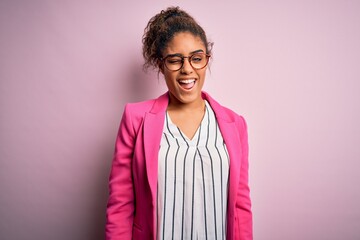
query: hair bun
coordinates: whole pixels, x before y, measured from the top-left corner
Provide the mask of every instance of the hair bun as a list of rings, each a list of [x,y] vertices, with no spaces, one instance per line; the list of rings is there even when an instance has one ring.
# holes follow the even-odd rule
[[[181,16],[183,15],[179,9],[179,7],[171,7],[173,8],[169,8],[166,10],[162,10],[161,13],[164,14],[164,19],[165,21],[170,18],[174,17]]]

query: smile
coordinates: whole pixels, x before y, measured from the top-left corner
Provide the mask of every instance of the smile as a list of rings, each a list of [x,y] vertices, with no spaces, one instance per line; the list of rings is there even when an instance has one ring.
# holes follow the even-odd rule
[[[190,90],[194,87],[196,80],[194,79],[181,79],[183,80],[178,80],[178,82],[182,88],[186,90]]]

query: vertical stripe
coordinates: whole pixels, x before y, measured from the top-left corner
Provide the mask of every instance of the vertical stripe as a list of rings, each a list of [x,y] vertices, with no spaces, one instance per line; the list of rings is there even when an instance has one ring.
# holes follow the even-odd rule
[[[230,158],[228,154],[228,151],[226,150],[225,141],[223,141],[223,147],[227,156],[228,164],[229,166],[230,164]]]
[[[206,199],[205,186],[204,169],[203,164],[203,160],[199,151],[200,150],[197,150],[198,154],[199,154],[201,166],[202,174],[203,191],[203,198],[204,210],[204,214],[205,230],[205,234],[207,240],[207,220],[206,203]]]
[[[216,210],[216,206],[215,191],[214,175],[213,164],[213,160],[211,156],[211,154],[209,150],[208,146],[210,131],[210,114],[207,114],[208,118],[207,131],[206,148],[210,159],[211,167],[212,186],[213,188],[213,205],[214,221],[215,229],[214,227],[215,233],[215,239],[217,239],[217,233]],[[207,106],[206,107],[207,109]]]
[[[174,188],[173,195],[174,193],[173,204],[173,210],[172,227],[172,239],[174,239],[174,229],[175,213],[176,196],[176,178],[177,174],[175,173],[177,173],[176,169],[177,166],[176,161],[177,163],[177,158],[179,150],[180,147],[177,139],[176,138],[177,147],[178,147],[175,155],[174,168]]]
[[[167,183],[167,167],[168,155],[170,147],[170,145],[167,137],[165,133],[164,135],[166,140],[168,144],[168,146],[165,157],[165,173],[164,190],[164,199],[163,216],[163,231],[162,238],[164,238],[166,222],[166,205]]]
[[[216,126],[215,137],[215,147],[217,151],[220,161],[220,170],[221,192],[221,215],[224,219],[224,201],[223,184],[223,158],[222,160],[220,152],[217,146],[218,136],[218,126],[217,122],[215,122]],[[221,233],[222,239],[224,236],[224,221],[222,221],[222,235]]]
[[[193,233],[194,225],[193,227],[194,221],[194,188],[195,178],[194,180],[195,176],[195,163],[196,151],[193,159],[193,171],[192,188],[192,208],[191,225],[191,240],[193,239]]]
[[[188,143],[181,132],[179,128],[177,128],[180,134],[180,135],[184,141],[186,143],[187,147],[184,158],[183,171],[183,190],[182,207],[182,219],[181,224],[182,222],[181,229],[181,239],[183,239],[184,233],[184,216],[185,208],[184,210],[185,198],[185,181],[186,165],[186,161],[189,148],[189,144]]]
[[[169,135],[170,133],[173,139],[174,137],[174,136],[170,130],[169,123],[169,118],[168,114],[165,114],[166,120],[166,126],[169,133]]]
[[[226,154],[227,158],[226,157],[227,161],[228,165],[227,166],[229,171],[230,163],[230,158],[228,152],[226,148],[225,142],[223,139],[223,148]],[[226,192],[227,194],[228,190],[229,181],[226,181]],[[225,229],[227,229],[227,217],[225,217]],[[227,178],[229,177],[227,174]]]
[[[195,186],[194,188],[195,180],[195,169],[196,153],[198,152],[195,152],[193,160],[193,173],[192,190],[192,207],[191,228],[191,240],[193,239],[194,216],[194,192]],[[200,139],[201,133],[201,125],[200,123],[199,130],[198,139],[196,147],[198,147]]]

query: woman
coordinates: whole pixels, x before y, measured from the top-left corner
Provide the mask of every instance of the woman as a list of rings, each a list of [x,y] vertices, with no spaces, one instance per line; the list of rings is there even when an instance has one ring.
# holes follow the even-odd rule
[[[143,52],[146,67],[153,66],[163,74],[169,91],[156,99],[138,103],[126,104],[117,138],[109,185],[110,193],[107,211],[106,238],[111,239],[231,239],[252,239],[252,217],[248,183],[248,149],[246,124],[243,118],[230,110],[221,106],[206,93],[202,91],[208,62],[211,55],[211,46],[204,31],[190,15],[178,8],[171,7],[154,16],[147,25],[143,38]]]

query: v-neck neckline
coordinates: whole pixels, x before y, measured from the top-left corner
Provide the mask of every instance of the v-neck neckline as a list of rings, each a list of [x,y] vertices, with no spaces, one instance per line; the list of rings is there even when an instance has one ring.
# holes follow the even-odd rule
[[[169,132],[171,136],[175,138],[179,138],[184,140],[190,145],[198,145],[199,139],[201,136],[198,135],[201,134],[201,126],[203,126],[207,120],[208,112],[208,104],[206,100],[205,102],[205,112],[201,121],[195,133],[191,139],[175,124],[173,123],[169,114],[167,110],[166,112],[166,116],[169,128],[166,130]]]

